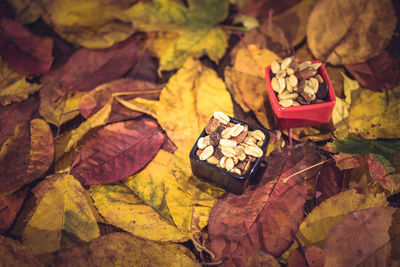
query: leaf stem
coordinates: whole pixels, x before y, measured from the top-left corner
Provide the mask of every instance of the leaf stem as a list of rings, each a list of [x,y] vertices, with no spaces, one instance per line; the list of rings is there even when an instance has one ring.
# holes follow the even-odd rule
[[[287,177],[282,179],[282,183],[285,183],[292,177],[302,173],[308,170],[318,166],[321,165],[322,165],[327,162],[334,160],[335,159],[331,158],[327,160],[325,160],[323,161],[310,166],[306,168],[292,174]]]
[[[140,90],[129,92],[120,92],[114,93],[111,95],[115,97],[118,96],[122,96],[135,95],[148,94],[152,94],[161,93],[159,92],[163,89],[161,87],[160,89],[146,90]]]
[[[196,248],[199,252],[203,251],[203,250],[208,253],[211,257],[213,259],[215,258],[215,254],[210,250],[204,246],[200,244],[201,243],[197,241],[195,237],[192,236],[190,239],[191,239]]]

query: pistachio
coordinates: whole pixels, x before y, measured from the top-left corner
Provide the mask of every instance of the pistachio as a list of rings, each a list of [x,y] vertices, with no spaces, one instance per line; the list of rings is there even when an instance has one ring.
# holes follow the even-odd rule
[[[201,161],[202,160],[205,160],[209,158],[209,157],[213,155],[214,151],[214,150],[213,146],[210,145],[206,147],[202,152],[199,157]]]
[[[214,112],[214,118],[218,119],[221,123],[225,124],[229,123],[230,119],[229,117],[222,112],[216,111],[218,112]]]

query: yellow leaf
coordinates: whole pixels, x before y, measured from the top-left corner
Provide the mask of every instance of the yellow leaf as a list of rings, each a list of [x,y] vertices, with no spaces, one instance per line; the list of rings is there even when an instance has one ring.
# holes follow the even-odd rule
[[[120,104],[129,109],[136,111],[142,112],[155,118],[156,118],[157,106],[159,102],[158,101],[150,100],[142,98],[134,98],[129,100],[125,100],[122,98],[117,96],[116,99]]]
[[[110,115],[112,107],[112,102],[115,100],[112,96],[109,101],[99,111],[82,123],[75,129],[69,132],[57,139],[56,139],[55,143],[56,151],[55,156],[56,162],[66,153],[70,152],[72,148],[74,148],[77,144],[90,130],[95,128],[106,124]]]
[[[225,19],[228,13],[228,0],[214,0],[206,1],[194,0],[189,2],[187,7],[177,1],[167,0],[157,0],[147,3],[140,2],[124,12],[114,14],[120,19],[124,21],[130,21],[134,28],[144,31],[149,32],[155,31],[176,33],[179,37],[170,39],[170,35],[163,39],[169,41],[161,43],[167,49],[158,50],[156,54],[160,56],[160,64],[159,71],[164,70],[171,70],[181,67],[189,57],[193,57],[198,58],[204,55],[208,55],[213,61],[217,62],[224,54],[227,47],[227,39],[225,34],[220,28],[216,26],[219,22]]]
[[[27,99],[29,95],[39,90],[41,85],[26,82],[26,77],[10,67],[7,63],[0,58],[0,105],[7,105],[13,102],[19,102]]]
[[[35,255],[47,254],[58,250],[63,249],[87,242],[99,236],[100,232],[95,218],[86,200],[85,193],[80,183],[71,175],[54,175],[48,177],[32,190],[36,198],[37,206],[32,216],[24,230],[22,240],[24,245],[30,247]]]
[[[385,206],[389,205],[384,194],[379,194],[375,195],[371,194],[365,195],[359,194],[354,190],[349,190],[340,193],[326,200],[312,210],[310,214],[304,219],[299,228],[297,235],[297,239],[301,246],[316,245],[322,247],[331,229],[349,214],[354,211],[366,209],[372,207]]]
[[[128,233],[112,233],[96,239],[92,241],[88,244],[83,246],[74,248],[70,250],[59,252],[51,266],[137,266],[184,267],[199,266],[195,257],[190,250],[182,245],[167,243],[159,243],[135,237]]]
[[[1,262],[2,266],[27,266],[25,267],[32,266],[34,267],[39,266],[43,266],[35,257],[32,252],[29,248],[23,245],[18,241],[13,239],[2,236],[0,236],[0,254]]]
[[[160,215],[150,206],[133,193],[133,191],[123,184],[116,184],[114,185],[101,185],[91,186],[92,197],[99,212],[105,219],[109,223],[142,238],[158,241],[165,241],[184,242],[189,238],[183,233],[170,221]]]
[[[362,0],[358,1],[336,0],[325,0],[321,1],[317,1],[309,17],[307,27],[307,41],[310,49],[317,58],[335,65],[348,64],[362,62],[382,52],[391,40],[396,24],[396,14],[391,0]]]
[[[191,148],[210,118],[213,116],[214,111],[221,111],[228,115],[233,116],[233,104],[229,93],[226,89],[224,82],[220,79],[215,71],[202,65],[199,61],[189,59],[179,71],[175,75],[171,77],[167,84],[161,91],[159,103],[157,110],[157,118],[158,122],[178,148],[184,148],[188,153]]]
[[[350,109],[349,120],[349,127],[350,133],[366,139],[389,138],[400,138],[400,120],[399,122],[400,112],[399,104],[400,96],[400,86],[398,86],[388,91],[388,99],[385,92],[377,92],[365,89],[359,91],[357,95],[352,102]]]
[[[271,129],[267,114],[266,106],[267,94],[265,80],[265,68],[272,63],[273,60],[279,60],[279,57],[272,52],[266,49],[259,49],[254,45],[249,45],[248,48],[243,48],[239,49],[235,57],[233,67],[227,67],[224,74],[226,83],[233,97],[245,112],[253,111],[258,121],[267,129]]]
[[[124,3],[114,2],[112,5],[103,1],[95,0],[82,1],[76,0],[65,1],[61,0],[52,1],[44,0],[41,6],[44,10],[41,16],[47,24],[52,25],[52,28],[61,36],[70,42],[75,43],[88,48],[99,48],[110,47],[115,43],[125,40],[135,32],[132,26],[128,23],[120,21],[115,17],[115,13],[120,13],[124,9],[129,7],[129,1]]]

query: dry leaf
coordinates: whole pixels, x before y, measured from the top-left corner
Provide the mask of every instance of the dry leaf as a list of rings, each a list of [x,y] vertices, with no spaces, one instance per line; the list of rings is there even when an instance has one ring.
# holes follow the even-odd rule
[[[0,58],[0,105],[8,105],[13,102],[20,102],[27,99],[29,95],[37,91],[41,87],[40,85],[27,82],[26,77],[18,72],[14,69],[8,66],[8,64]]]
[[[257,250],[248,258],[245,266],[248,267],[280,267],[281,265],[279,263],[273,256],[263,252],[261,250]]]
[[[31,191],[35,194],[37,205],[33,215],[24,230],[22,240],[24,245],[30,247],[35,255],[40,255],[49,253],[81,244],[89,241],[99,236],[100,232],[96,220],[86,199],[84,190],[78,181],[71,175],[61,175],[58,174],[48,177]]]
[[[172,70],[181,67],[189,57],[199,58],[204,55],[218,63],[219,59],[223,56],[227,47],[227,38],[223,30],[215,25],[227,18],[228,10],[228,0],[213,0],[205,2],[200,0],[194,0],[189,2],[187,7],[177,1],[165,0],[155,0],[157,1],[146,3],[139,3],[121,13],[115,15],[120,19],[131,22],[133,27],[142,31],[150,32],[155,31],[166,31],[176,33],[179,35],[172,43],[165,43],[164,46],[168,46],[160,57],[160,64],[159,71],[166,70]]]
[[[41,74],[46,72],[50,69],[53,59],[52,54],[53,46],[53,42],[52,38],[39,36],[33,34],[19,23],[7,18],[2,18],[0,22],[0,54],[3,60],[4,60],[11,66],[19,71],[29,74]]]
[[[385,0],[384,1],[376,0],[370,1],[366,0],[350,1],[342,0],[323,0],[316,3],[309,17],[307,28],[307,41],[310,49],[317,58],[335,65],[346,64],[351,64],[365,61],[383,51],[391,40],[396,24],[397,19],[391,0]]]
[[[45,173],[53,162],[54,146],[52,133],[50,127],[44,120],[38,119],[34,119],[29,123],[22,125],[20,125],[15,128],[14,135],[10,137],[4,142],[0,151],[0,177],[1,181],[0,186],[0,191],[2,194],[6,194],[14,192],[23,186],[35,180]]]
[[[322,249],[316,246],[306,246],[308,247],[301,248],[302,252],[298,249],[294,250],[291,254],[288,260],[287,266],[290,267],[323,267],[324,265],[324,253]]]
[[[385,88],[388,89],[395,87],[398,83],[399,77],[399,70],[396,62],[390,55],[387,51],[383,51],[383,52],[376,56],[375,56],[364,62],[352,64],[345,65],[346,69],[351,73],[360,84],[363,88],[367,88],[372,90],[381,91]]]
[[[26,188],[6,196],[4,195],[0,195],[0,233],[3,233],[7,231],[7,230],[12,224],[23,203],[25,197],[28,191],[27,188]]]
[[[365,195],[359,194],[354,190],[349,190],[340,193],[326,200],[312,210],[300,225],[296,240],[300,242],[301,246],[315,245],[322,247],[325,242],[330,230],[349,214],[354,211],[366,209],[372,207],[387,206],[388,203],[384,194],[377,194],[375,197],[373,194]]]
[[[375,207],[364,210],[353,212],[333,228],[328,236],[324,250],[325,258],[325,266],[353,266],[357,265],[366,266],[395,266],[400,264],[399,255],[395,253],[399,246],[400,242],[399,236],[400,232],[399,210],[391,207]]]
[[[166,243],[159,243],[135,237],[127,233],[112,233],[93,240],[87,245],[60,252],[49,266],[88,266],[92,265],[101,266],[152,266],[179,267],[200,266],[196,262],[195,257],[189,249],[181,245]]]
[[[35,257],[32,252],[29,248],[23,245],[18,241],[13,239],[2,236],[0,236],[0,256],[2,260],[2,266],[10,266],[33,267],[45,266],[39,262]]]
[[[154,156],[157,153],[164,141],[164,136],[156,123],[149,119],[144,118],[140,119],[110,124],[101,129],[88,139],[75,156],[71,169],[71,173],[83,186],[116,182],[137,172],[145,166]]]

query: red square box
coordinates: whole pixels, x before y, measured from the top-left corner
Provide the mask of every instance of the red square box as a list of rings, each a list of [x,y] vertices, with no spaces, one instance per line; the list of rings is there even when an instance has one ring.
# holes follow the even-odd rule
[[[270,72],[271,66],[268,66],[265,71],[267,90],[269,101],[274,113],[274,121],[276,126],[281,129],[284,129],[301,127],[317,125],[329,122],[336,100],[335,94],[327,72],[323,64],[321,64],[318,73],[320,74],[324,81],[328,83],[329,101],[324,103],[285,107],[280,105],[271,84]],[[319,60],[313,60],[312,63],[322,63]]]

